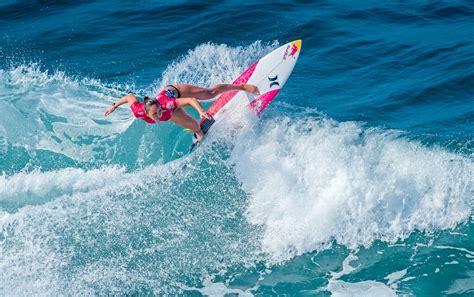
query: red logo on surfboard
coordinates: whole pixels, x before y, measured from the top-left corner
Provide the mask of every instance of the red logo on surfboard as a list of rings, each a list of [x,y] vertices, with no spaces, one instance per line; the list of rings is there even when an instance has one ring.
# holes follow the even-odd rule
[[[299,49],[296,43],[297,42],[292,42],[291,44],[286,47],[285,52],[283,58],[285,61],[287,57],[294,57],[292,58],[296,59],[295,55],[298,51]]]

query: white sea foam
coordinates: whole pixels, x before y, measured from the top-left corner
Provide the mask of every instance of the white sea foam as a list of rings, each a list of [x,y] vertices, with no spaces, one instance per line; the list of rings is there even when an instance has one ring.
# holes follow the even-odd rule
[[[31,172],[21,172],[11,176],[4,175],[0,176],[0,204],[4,204],[16,208],[31,204],[38,204],[46,202],[65,195],[72,195],[79,193],[93,192],[108,186],[119,186],[126,179],[130,182],[134,175],[126,174],[124,168],[112,166],[99,169],[86,170],[75,168],[68,168],[46,172],[42,172],[38,170]]]
[[[243,213],[245,197],[238,195],[238,186],[225,180],[213,182],[217,188],[237,195],[216,195],[211,199],[206,199],[214,185],[200,186],[202,167],[195,170],[191,167],[193,160],[188,157],[165,164],[157,164],[129,173],[115,167],[90,170],[69,169],[47,172],[32,172],[3,178],[0,189],[12,199],[24,198],[10,196],[17,191],[27,199],[35,195],[45,200],[24,201],[14,212],[0,211],[0,270],[4,281],[0,283],[0,294],[37,294],[56,295],[61,292],[91,294],[95,292],[118,294],[125,289],[131,291],[146,288],[157,294],[179,292],[181,280],[189,276],[198,277],[205,271],[212,271],[233,265],[252,262],[259,254],[254,226],[248,224],[235,213]],[[211,292],[222,287],[218,284],[208,288]]]
[[[338,297],[353,297],[357,296],[372,297],[393,297],[398,295],[394,291],[387,286],[382,283],[374,281],[364,281],[352,283],[339,280],[333,280],[328,287],[328,289],[331,293],[331,296]]]
[[[254,296],[250,291],[256,289],[256,287],[249,289],[245,290],[228,288],[225,283],[216,282],[212,282],[212,278],[208,277],[203,280],[203,288],[196,288],[184,286],[182,288],[187,291],[195,291],[199,292],[205,296],[224,296],[228,294],[236,294],[239,296]]]
[[[389,285],[393,284],[398,281],[407,274],[407,269],[402,269],[404,270],[397,271],[390,274],[385,277],[384,279],[387,279]]]
[[[398,286],[398,284],[401,280],[407,273],[407,269],[403,269],[403,270],[392,272],[394,273],[391,273],[384,278],[388,280],[387,285],[394,290],[397,290]]]
[[[469,219],[472,210],[473,178],[474,167],[471,159],[437,148],[428,148],[404,138],[397,132],[365,127],[355,122],[337,122],[323,117],[303,116],[298,119],[280,117],[264,123],[255,132],[249,131],[237,143],[232,155],[237,175],[250,199],[247,217],[250,222],[263,226],[265,230],[261,245],[273,261],[286,260],[295,255],[327,247],[334,240],[350,248],[369,245],[376,239],[392,242],[406,238],[414,229],[429,232],[451,228]]]
[[[349,254],[344,260],[342,264],[344,266],[340,272],[331,272],[331,277],[327,285],[326,289],[331,292],[331,296],[344,297],[361,296],[376,297],[397,296],[395,291],[386,285],[380,282],[369,280],[371,281],[349,282],[343,281],[339,279],[341,276],[349,274],[358,268],[351,266],[351,262],[359,258],[353,254]]]

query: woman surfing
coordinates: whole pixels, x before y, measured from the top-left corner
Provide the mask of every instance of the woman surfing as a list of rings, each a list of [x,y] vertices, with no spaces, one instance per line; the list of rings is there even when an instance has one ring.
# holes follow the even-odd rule
[[[124,104],[128,103],[134,116],[141,119],[150,124],[154,124],[160,121],[166,121],[170,120],[184,128],[188,129],[194,132],[199,142],[205,134],[201,131],[199,123],[185,112],[183,108],[187,106],[192,106],[197,110],[201,118],[211,119],[211,116],[202,107],[197,99],[204,100],[210,99],[222,93],[236,90],[249,92],[258,95],[259,91],[257,87],[253,85],[247,84],[231,85],[233,84],[218,84],[210,88],[204,88],[188,84],[166,85],[154,98],[144,97],[144,102],[139,102],[134,94],[128,94],[115,103],[105,111],[105,116],[111,114],[115,109]]]

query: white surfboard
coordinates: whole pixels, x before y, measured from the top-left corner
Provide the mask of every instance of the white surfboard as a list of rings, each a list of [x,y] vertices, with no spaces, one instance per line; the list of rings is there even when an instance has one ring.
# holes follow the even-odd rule
[[[242,91],[232,91],[221,94],[214,102],[209,109],[208,112],[215,120],[224,115],[229,102],[238,102],[246,105],[258,115],[262,112],[275,97],[286,82],[291,74],[300,54],[301,46],[301,40],[295,40],[284,45],[276,49],[257,61],[241,74],[232,84],[251,84],[256,85],[259,89],[261,95],[255,95]],[[202,120],[200,124],[202,129],[206,134],[214,122],[214,120]],[[191,147],[191,151],[195,147],[196,143]]]

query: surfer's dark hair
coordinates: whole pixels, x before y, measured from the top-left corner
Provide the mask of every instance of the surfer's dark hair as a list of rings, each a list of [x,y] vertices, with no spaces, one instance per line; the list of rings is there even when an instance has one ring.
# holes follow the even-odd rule
[[[147,113],[148,111],[148,107],[150,106],[158,103],[158,100],[155,98],[151,98],[147,96],[145,96],[144,99],[144,106]]]

